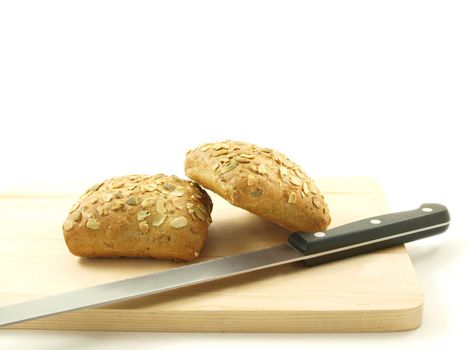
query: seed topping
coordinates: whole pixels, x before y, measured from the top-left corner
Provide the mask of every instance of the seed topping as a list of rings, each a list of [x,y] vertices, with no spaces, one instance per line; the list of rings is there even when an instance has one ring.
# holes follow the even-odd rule
[[[159,198],[156,202],[156,211],[161,214],[165,214],[167,210],[165,206],[165,203],[163,199]]]
[[[126,203],[129,205],[133,206],[137,204],[137,200],[136,197],[132,196],[131,196],[127,199]]]
[[[106,202],[110,202],[112,200],[113,196],[111,193],[104,193],[102,196],[103,201]]]
[[[295,192],[291,192],[289,195],[288,199],[288,203],[291,204],[295,204],[296,202],[297,196]]]
[[[232,160],[226,163],[220,170],[221,174],[225,174],[234,170],[238,165],[237,161],[233,159]]]
[[[171,221],[170,224],[171,227],[176,229],[180,229],[184,227],[188,224],[188,222],[185,216],[179,216]]]
[[[160,214],[160,213],[156,215],[152,223],[152,226],[157,227],[161,226],[164,222],[166,219],[167,215],[165,214]]]
[[[156,198],[145,198],[141,203],[142,208],[148,208],[154,205],[156,200],[154,199]]]
[[[290,177],[290,182],[294,185],[299,186],[303,185],[302,184],[301,180],[297,177],[293,176]]]
[[[63,225],[63,229],[65,230],[69,230],[73,228],[74,224],[74,222],[72,220],[66,219]]]
[[[98,230],[100,226],[100,222],[99,222],[94,218],[90,217],[86,223],[86,227],[92,230]]]
[[[262,175],[267,174],[267,168],[264,164],[260,164],[258,167],[257,172]]]
[[[150,216],[150,212],[147,210],[142,210],[137,213],[137,217],[138,221],[143,221],[146,217]]]

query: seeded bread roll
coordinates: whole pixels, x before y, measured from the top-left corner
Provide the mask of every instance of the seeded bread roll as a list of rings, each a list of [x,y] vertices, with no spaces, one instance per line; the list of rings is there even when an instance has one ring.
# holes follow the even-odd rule
[[[328,209],[323,197],[311,178],[296,164],[291,161],[283,154],[268,148],[262,148],[248,143],[232,141],[204,144],[188,152],[185,159],[185,171],[186,175],[201,185],[220,195],[234,205],[240,207],[282,226],[291,231],[304,231],[313,232],[325,230],[331,220]]]
[[[211,222],[212,203],[208,194],[195,183],[170,176],[160,174],[155,176],[135,175],[111,178],[90,188],[72,207],[63,225],[64,238],[71,253],[84,257],[145,257],[189,261],[197,258],[206,241],[208,226]]]

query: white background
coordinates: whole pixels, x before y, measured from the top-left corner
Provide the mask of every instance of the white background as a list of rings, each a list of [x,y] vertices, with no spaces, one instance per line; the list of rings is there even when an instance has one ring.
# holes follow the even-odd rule
[[[462,1],[357,1],[128,1],[0,1],[0,190],[26,183],[82,181],[91,184],[107,177],[132,173],[172,173],[183,177],[183,160],[186,150],[200,143],[230,138],[248,141],[280,150],[305,168],[311,176],[367,175],[377,177],[383,184],[393,210],[411,209],[428,200],[447,204],[452,214],[452,226],[445,235],[408,245],[425,297],[424,324],[417,331],[387,334],[197,334],[0,331],[0,349],[127,349],[174,348],[233,349],[250,346],[278,349],[293,346],[360,349],[367,347],[383,349],[423,348],[436,349],[450,341],[463,350],[467,342],[463,317],[467,309],[465,279],[467,247],[465,213],[465,128],[461,125],[467,114],[467,4]]]

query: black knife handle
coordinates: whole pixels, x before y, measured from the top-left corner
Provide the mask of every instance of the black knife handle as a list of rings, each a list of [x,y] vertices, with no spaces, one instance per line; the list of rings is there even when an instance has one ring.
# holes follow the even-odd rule
[[[337,227],[324,232],[307,233],[297,232],[290,235],[288,240],[291,245],[305,255],[310,255],[310,259],[305,260],[306,266],[312,266],[380,249],[402,244],[444,232],[449,227],[450,216],[447,208],[441,204],[427,203],[414,210],[395,213],[372,217]]]

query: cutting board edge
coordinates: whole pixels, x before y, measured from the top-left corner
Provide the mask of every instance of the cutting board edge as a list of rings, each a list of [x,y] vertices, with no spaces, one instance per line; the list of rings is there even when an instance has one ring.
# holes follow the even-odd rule
[[[325,311],[314,311],[306,310],[302,312],[290,311],[270,311],[270,316],[266,318],[264,312],[259,314],[255,311],[238,311],[232,312],[227,319],[223,312],[215,311],[175,311],[152,313],[138,313],[133,310],[84,310],[26,322],[6,327],[4,329],[67,330],[90,331],[126,331],[157,332],[238,333],[344,333],[367,332],[389,332],[414,330],[420,327],[422,323],[423,307],[423,297],[411,307],[398,309],[376,310],[362,310],[357,312],[353,310]]]

